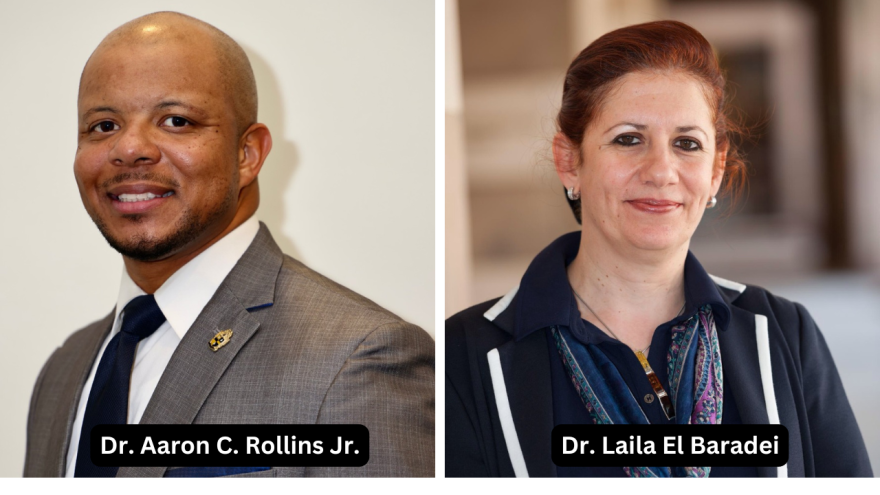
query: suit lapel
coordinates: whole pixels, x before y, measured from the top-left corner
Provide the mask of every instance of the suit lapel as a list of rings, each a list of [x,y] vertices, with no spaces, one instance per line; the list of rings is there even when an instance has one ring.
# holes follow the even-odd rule
[[[235,298],[230,292],[221,287],[215,296],[183,338],[168,364],[146,408],[139,424],[191,424],[210,393],[236,355],[259,328],[259,324]],[[162,476],[167,467],[120,467],[118,477],[139,476]],[[232,329],[233,333],[229,343],[215,352],[207,344],[220,330]]]
[[[755,314],[729,304],[731,311],[731,320],[726,330],[718,332],[719,345],[722,358],[724,378],[728,383],[725,384],[725,393],[733,393],[743,424],[769,424],[762,384],[760,366],[758,360],[755,320]],[[758,477],[776,477],[776,467],[757,467]],[[736,356],[736,359],[725,360],[724,356]]]
[[[263,223],[255,239],[181,341],[168,364],[141,418],[141,424],[191,424],[209,395],[237,354],[260,327],[259,323],[247,310],[273,304],[275,283],[283,260],[283,255]],[[162,477],[168,467],[120,467],[117,477]],[[207,345],[219,331],[231,329],[234,333],[227,344],[215,352]]]
[[[498,348],[510,405],[511,412],[525,462],[530,477],[556,477],[556,469],[551,458],[551,433],[553,426],[552,396],[549,357],[546,339],[543,331],[535,331],[520,341],[509,341]]]
[[[103,319],[93,324],[91,329],[83,332],[84,338],[76,347],[71,349],[69,353],[71,359],[66,366],[68,372],[65,376],[67,381],[53,393],[57,393],[59,398],[57,403],[58,411],[67,411],[68,415],[61,415],[53,414],[47,453],[50,457],[45,463],[53,470],[52,476],[65,476],[68,452],[71,436],[80,400],[93,363],[98,359],[98,354],[105,339],[112,327],[115,314],[115,309]]]

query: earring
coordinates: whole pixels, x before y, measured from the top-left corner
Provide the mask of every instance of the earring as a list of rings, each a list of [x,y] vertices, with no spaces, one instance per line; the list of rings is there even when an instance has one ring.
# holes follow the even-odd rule
[[[579,199],[580,197],[580,192],[576,192],[573,187],[569,187],[567,190],[567,196],[570,201],[575,201]]]
[[[707,203],[706,209],[714,208],[716,206],[717,202],[717,198],[715,196],[712,196],[712,197]]]

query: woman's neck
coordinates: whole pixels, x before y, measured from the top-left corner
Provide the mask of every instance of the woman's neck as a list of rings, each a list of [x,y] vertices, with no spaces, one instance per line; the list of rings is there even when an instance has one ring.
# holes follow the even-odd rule
[[[684,304],[684,263],[687,253],[687,245],[677,251],[663,253],[653,252],[643,253],[620,250],[594,241],[586,242],[587,236],[582,236],[578,255],[568,267],[568,277],[573,289],[587,304],[578,302],[581,316],[613,337],[615,336],[635,350],[647,347],[657,326],[676,317]]]

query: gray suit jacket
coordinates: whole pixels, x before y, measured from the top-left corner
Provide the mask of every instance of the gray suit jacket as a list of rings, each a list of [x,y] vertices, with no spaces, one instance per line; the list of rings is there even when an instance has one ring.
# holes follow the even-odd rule
[[[259,233],[179,344],[158,384],[142,417],[141,424],[320,424],[343,423],[366,425],[370,432],[370,460],[364,467],[279,467],[250,476],[434,476],[434,341],[423,330],[406,322],[367,299],[323,277],[280,251],[264,224]],[[113,321],[114,312],[75,333],[48,359],[37,380],[31,400],[27,429],[25,476],[63,476],[75,413],[87,376]],[[168,467],[121,467],[117,476],[163,476]],[[232,328],[235,336],[219,352],[213,352],[207,344],[219,330]]]

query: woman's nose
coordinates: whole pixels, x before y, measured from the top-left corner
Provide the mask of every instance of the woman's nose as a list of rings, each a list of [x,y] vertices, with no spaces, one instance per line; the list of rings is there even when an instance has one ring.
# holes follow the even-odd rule
[[[118,133],[114,144],[110,152],[110,160],[114,165],[125,166],[137,166],[155,164],[160,160],[161,154],[153,139],[151,126],[147,123],[139,124],[135,123],[124,126]]]
[[[640,178],[644,183],[653,185],[657,187],[664,187],[677,181],[677,167],[674,153],[665,146],[652,146],[652,148],[646,157],[640,172]]]

